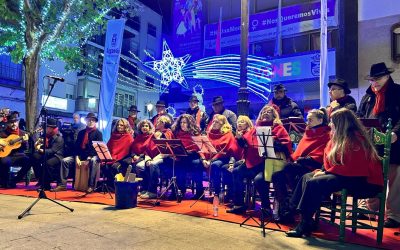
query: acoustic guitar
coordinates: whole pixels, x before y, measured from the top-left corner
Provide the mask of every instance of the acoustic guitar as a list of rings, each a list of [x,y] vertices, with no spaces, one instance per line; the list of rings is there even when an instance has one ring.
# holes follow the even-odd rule
[[[0,149],[0,158],[2,158],[6,157],[10,154],[12,150],[17,149],[22,146],[23,136],[21,136],[12,134],[5,138],[0,138],[0,143],[3,147],[4,148]],[[38,128],[33,132],[31,133],[27,132],[28,136],[29,135],[42,131],[42,128]]]

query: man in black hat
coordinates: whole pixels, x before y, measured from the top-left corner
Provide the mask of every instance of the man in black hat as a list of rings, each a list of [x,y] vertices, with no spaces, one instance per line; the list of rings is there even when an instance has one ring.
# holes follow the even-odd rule
[[[173,117],[169,114],[167,113],[166,109],[166,105],[165,101],[161,100],[158,100],[156,104],[156,108],[157,114],[151,118],[151,121],[155,127],[157,123],[157,119],[162,116],[166,116],[171,119],[171,123],[173,123]]]
[[[222,97],[223,96],[217,96],[213,98],[212,107],[213,111],[210,114],[210,118],[208,122],[207,129],[208,130],[211,126],[214,115],[219,114],[224,115],[227,119],[229,123],[232,127],[232,132],[236,134],[237,124],[237,118],[236,114],[232,111],[225,108],[224,105],[224,101]]]
[[[62,183],[60,177],[60,168],[64,153],[64,140],[58,129],[57,124],[57,120],[52,118],[47,118],[46,134],[46,138],[40,138],[35,144],[35,152],[32,156],[32,163],[35,175],[39,180],[39,182],[45,190],[50,190],[50,185],[51,181],[56,180],[58,185],[56,189],[58,191],[66,191],[66,183]],[[42,166],[44,154],[46,154],[46,170]]]
[[[392,140],[390,160],[390,166],[388,175],[389,185],[389,190],[386,203],[386,214],[387,218],[384,224],[384,226],[389,228],[400,227],[400,153],[400,138],[400,85],[395,83],[390,75],[394,70],[386,67],[388,66],[383,62],[371,65],[370,73],[365,79],[370,81],[370,85],[361,101],[357,114],[361,118],[378,118],[384,130],[389,118],[391,118],[393,127],[392,132]]]
[[[186,111],[186,113],[192,115],[194,118],[196,122],[196,125],[200,128],[202,133],[204,133],[206,128],[208,117],[205,111],[204,113],[199,107],[199,101],[196,95],[192,95],[189,100],[189,107]]]
[[[351,91],[348,86],[348,84],[345,80],[338,78],[333,80],[329,81],[328,85],[329,89],[329,93],[331,102],[327,107],[327,111],[329,118],[333,111],[337,110],[341,108],[345,108],[351,110],[355,113],[357,111],[357,107],[355,99],[352,96],[348,95],[352,92]]]
[[[89,174],[89,183],[87,193],[91,193],[94,189],[96,184],[96,177],[100,167],[99,160],[96,151],[93,146],[92,141],[103,141],[102,133],[96,128],[96,124],[98,120],[94,113],[88,113],[85,119],[87,125],[85,129],[80,131],[78,135],[76,143],[77,153],[75,157],[75,161],[78,166],[80,166],[82,161],[88,160],[89,162],[90,173]]]
[[[7,122],[4,130],[0,131],[0,152],[5,153],[5,155],[0,160],[0,187],[7,188],[15,186],[15,182],[9,179],[9,172],[11,166],[21,166],[22,168],[18,173],[16,179],[22,179],[22,177],[26,175],[30,167],[29,161],[29,157],[23,152],[28,149],[28,141],[29,137],[27,133],[19,129],[19,120],[15,114],[9,114],[6,118]],[[7,147],[6,142],[1,139],[5,139],[9,137],[20,137],[22,140],[21,147],[13,149],[7,155],[6,152],[12,148]]]
[[[138,117],[138,112],[140,112],[137,108],[137,106],[135,105],[131,105],[129,109],[128,108],[129,114],[127,119],[129,123],[129,124],[134,132],[137,133],[137,126],[140,121]]]
[[[273,89],[274,93],[274,97],[269,101],[269,104],[274,104],[278,106],[279,108],[279,114],[281,119],[292,117],[304,118],[297,104],[290,98],[286,96],[286,89],[284,85],[282,84],[276,84]]]

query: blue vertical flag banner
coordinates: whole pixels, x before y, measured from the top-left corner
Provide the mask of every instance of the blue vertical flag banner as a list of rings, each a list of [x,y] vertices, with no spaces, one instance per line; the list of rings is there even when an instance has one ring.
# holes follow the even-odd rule
[[[328,79],[328,60],[327,37],[327,12],[328,7],[327,4],[327,0],[321,0],[321,16],[320,45],[320,99],[320,105],[321,107],[325,107],[327,106],[329,102],[328,91],[328,85],[327,87]]]
[[[101,83],[100,87],[99,104],[99,128],[102,132],[104,141],[108,141],[110,137],[111,133],[112,116],[113,114],[115,97],[116,87],[118,76],[119,62],[125,23],[125,19],[119,19],[115,20],[109,20],[107,24],[107,28],[103,62]]]

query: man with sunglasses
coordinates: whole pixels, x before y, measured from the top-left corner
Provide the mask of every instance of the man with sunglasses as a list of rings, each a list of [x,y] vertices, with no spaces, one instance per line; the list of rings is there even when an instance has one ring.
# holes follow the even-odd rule
[[[400,227],[400,153],[400,138],[400,85],[395,83],[390,75],[394,70],[386,67],[385,62],[371,65],[370,73],[365,79],[370,81],[370,85],[361,101],[357,114],[361,118],[374,118],[379,119],[380,123],[383,127],[387,124],[389,118],[391,118],[393,127],[392,132],[392,142],[390,160],[390,164],[388,176],[389,184],[389,190],[386,203],[386,212],[387,218],[384,225],[385,227],[392,228]],[[372,205],[372,201],[368,201],[368,204]]]
[[[268,103],[277,105],[279,108],[279,114],[281,119],[292,117],[304,118],[297,104],[290,98],[286,96],[286,89],[284,85],[282,84],[277,84],[279,85],[275,85],[273,90],[274,92],[274,96],[270,102]]]

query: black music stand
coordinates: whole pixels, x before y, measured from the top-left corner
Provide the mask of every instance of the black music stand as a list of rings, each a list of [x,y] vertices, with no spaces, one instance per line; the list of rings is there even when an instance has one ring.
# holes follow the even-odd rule
[[[256,131],[256,135],[258,140],[259,145],[250,145],[259,149],[259,154],[264,158],[264,162],[267,159],[281,159],[276,157],[273,145],[273,141],[272,130],[263,131],[263,127],[258,127],[261,131]],[[276,221],[271,212],[271,214],[263,208],[261,206],[260,211],[260,222],[254,219],[254,216],[250,214],[239,226],[245,225],[248,220],[252,219],[262,230],[263,238],[266,234],[265,232],[265,228],[268,224],[272,222],[280,229],[281,229],[280,225]],[[267,219],[264,217],[267,216]]]
[[[175,162],[177,157],[187,156],[187,152],[186,152],[185,148],[180,139],[153,139],[153,141],[156,145],[160,153],[161,154],[165,156],[169,156],[172,158],[173,162],[172,172],[172,176],[166,188],[160,195],[156,200],[153,206],[160,205],[159,201],[173,184],[174,188],[178,204],[182,201],[182,194],[178,191],[180,191],[176,181],[175,170]]]
[[[47,164],[46,146],[43,147],[42,170],[42,174],[39,180],[41,181],[41,185],[37,191],[38,191],[38,198],[27,208],[18,217],[18,219],[22,219],[26,214],[30,212],[30,211],[37,202],[42,199],[46,199],[71,211],[73,213],[74,209],[68,207],[52,199],[48,198],[44,190],[45,187],[43,186],[45,181],[45,171],[48,171]],[[38,125],[40,117],[42,117],[43,124],[42,125],[44,129],[43,130],[43,138],[45,142],[46,135],[47,123],[48,113],[46,107],[47,102],[58,79],[54,79],[54,80],[53,84],[49,84],[50,87],[49,92],[36,120],[34,126],[35,127]]]
[[[100,160],[100,165],[102,162],[105,166],[109,163],[114,161],[111,155],[106,143],[102,141],[92,141],[92,144],[96,152],[96,153]],[[105,181],[105,177],[104,174],[101,174],[101,170],[100,168],[100,173],[101,177],[103,180],[101,185],[96,187],[93,191],[94,192],[100,189],[101,187],[101,191],[104,194],[108,193],[111,199],[113,199],[113,198],[110,191],[108,186]],[[86,193],[80,197],[83,198],[81,197],[85,197],[90,193]]]
[[[199,135],[201,136],[193,136],[192,138],[194,142],[199,148],[201,153],[209,154],[209,155],[213,156],[218,154],[218,153],[207,136],[203,135]],[[210,185],[203,191],[203,192],[201,196],[193,203],[190,205],[190,209],[191,208],[200,200],[204,197],[207,191],[209,191]],[[209,169],[209,176],[208,176],[210,183],[211,181],[211,169]]]

